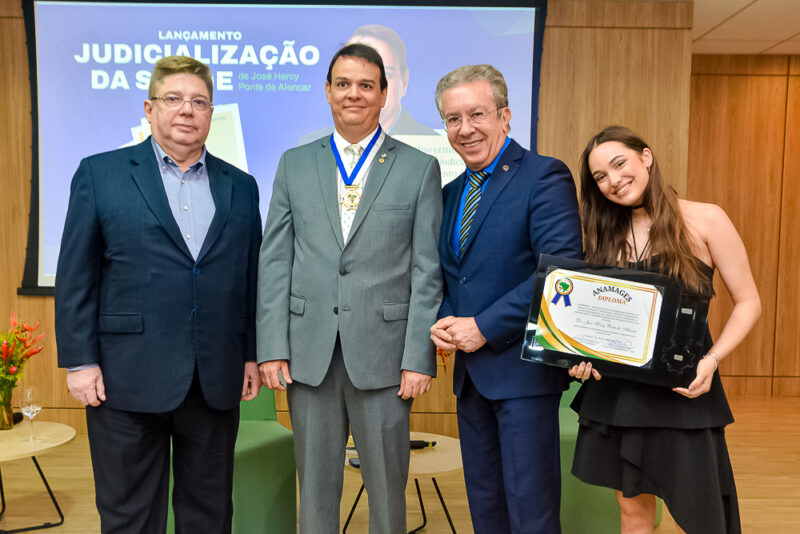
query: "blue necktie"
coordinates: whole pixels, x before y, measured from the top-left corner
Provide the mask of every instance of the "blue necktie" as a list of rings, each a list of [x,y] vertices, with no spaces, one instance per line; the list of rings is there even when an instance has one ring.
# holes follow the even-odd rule
[[[466,198],[461,221],[461,227],[459,237],[459,248],[458,252],[459,256],[462,254],[469,234],[470,227],[479,203],[481,195],[481,188],[483,183],[488,175],[484,170],[477,172],[470,172],[468,177],[469,185],[468,193]]]

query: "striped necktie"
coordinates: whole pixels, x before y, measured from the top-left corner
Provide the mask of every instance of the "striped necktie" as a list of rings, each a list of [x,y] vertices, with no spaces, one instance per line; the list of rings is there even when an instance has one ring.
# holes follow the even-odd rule
[[[459,257],[462,254],[469,234],[470,227],[479,203],[481,195],[481,188],[483,183],[489,174],[483,170],[478,172],[470,172],[468,180],[469,184],[469,188],[465,202],[461,222],[461,227],[459,237]]]

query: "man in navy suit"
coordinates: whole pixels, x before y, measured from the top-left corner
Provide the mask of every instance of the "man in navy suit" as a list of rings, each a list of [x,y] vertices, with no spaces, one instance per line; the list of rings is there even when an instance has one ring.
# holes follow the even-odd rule
[[[575,186],[568,168],[560,161],[530,153],[508,137],[510,117],[506,84],[501,74],[490,65],[463,66],[443,77],[437,86],[436,101],[451,144],[467,165],[467,171],[445,187],[443,220],[439,248],[445,283],[444,299],[437,322],[431,327],[431,337],[440,349],[456,353],[453,381],[467,492],[475,533],[559,533],[560,488],[558,402],[569,378],[565,370],[522,361],[520,357],[539,253],[579,258],[583,252]]]
[[[255,306],[257,265],[261,231],[257,185],[252,177],[205,151],[212,113],[212,81],[209,67],[191,58],[172,56],[155,63],[144,108],[153,135],[141,144],[85,158],[74,175],[58,263],[55,302],[59,366],[68,368],[67,385],[72,395],[86,407],[86,416],[102,533],[156,533],[166,531],[171,446],[174,481],[172,500],[177,532],[230,533],[232,512],[233,450],[238,428],[239,401],[255,398],[260,384],[255,359]]]

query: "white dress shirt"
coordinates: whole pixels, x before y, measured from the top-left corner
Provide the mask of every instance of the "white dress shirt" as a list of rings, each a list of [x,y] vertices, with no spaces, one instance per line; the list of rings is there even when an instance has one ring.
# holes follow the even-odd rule
[[[342,232],[344,243],[348,240],[350,229],[357,210],[347,208],[344,204],[343,200],[346,195],[353,193],[346,188],[340,172],[337,165],[337,197]],[[364,163],[351,184],[357,186],[356,193],[362,196],[371,165],[385,138],[385,133],[382,131],[371,151],[366,156]],[[352,155],[344,152],[351,144],[340,135],[335,129],[333,133],[336,148],[343,163],[349,173],[355,164],[351,165]],[[354,144],[365,150],[377,130],[377,127],[363,139]]]

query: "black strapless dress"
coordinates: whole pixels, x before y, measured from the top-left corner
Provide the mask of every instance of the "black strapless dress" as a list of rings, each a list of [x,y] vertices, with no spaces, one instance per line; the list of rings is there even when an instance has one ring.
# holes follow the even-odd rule
[[[579,427],[572,473],[582,481],[620,490],[626,498],[642,494],[653,494],[663,499],[676,522],[688,534],[741,534],[737,495],[723,428],[734,421],[718,373],[714,373],[710,392],[691,400],[666,388],[608,377],[598,381],[587,379],[570,406],[579,414]],[[642,262],[629,264],[631,268],[658,272],[657,258],[646,264]],[[711,280],[714,269],[704,265]],[[709,282],[708,295],[714,295]]]

